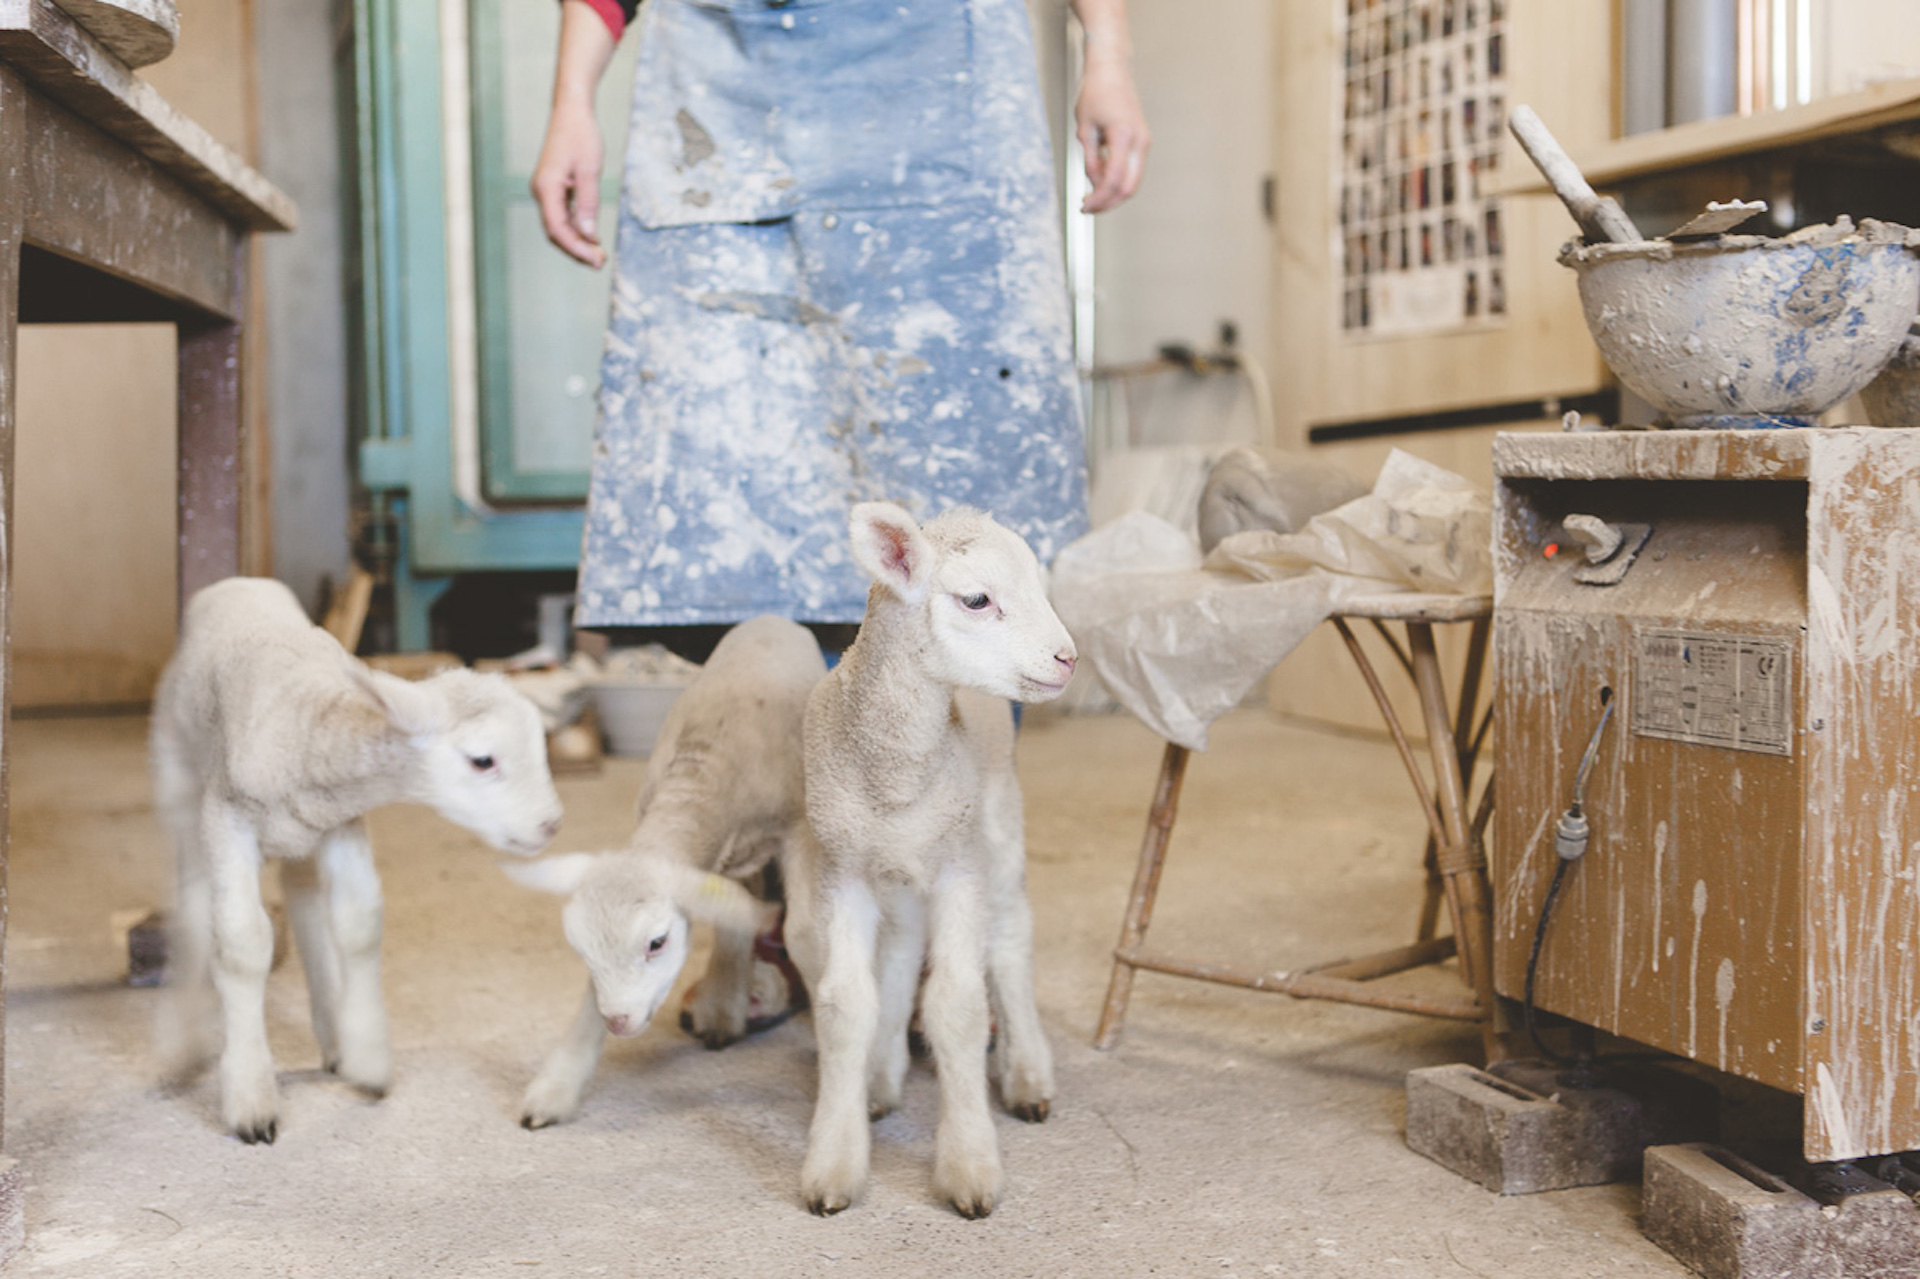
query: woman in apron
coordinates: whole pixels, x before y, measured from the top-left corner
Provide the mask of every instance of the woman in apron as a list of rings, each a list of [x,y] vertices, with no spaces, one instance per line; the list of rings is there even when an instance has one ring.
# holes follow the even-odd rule
[[[847,511],[858,500],[892,499],[925,519],[956,503],[983,508],[1026,537],[1044,562],[1085,530],[1085,465],[1048,144],[1024,0],[651,0],[638,12],[639,39],[576,617],[582,628],[724,624],[767,612],[815,623],[858,622],[868,587],[847,549]],[[533,186],[550,240],[583,263],[604,262],[595,234],[601,145],[591,100],[631,6],[622,0],[565,0],[553,112]],[[1086,210],[1112,208],[1135,191],[1149,140],[1132,82],[1124,0],[1072,0],[1086,31],[1086,70],[1076,115],[1093,185]]]

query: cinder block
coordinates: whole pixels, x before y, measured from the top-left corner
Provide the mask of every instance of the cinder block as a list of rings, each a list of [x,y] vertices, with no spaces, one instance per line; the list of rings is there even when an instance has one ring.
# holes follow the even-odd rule
[[[1644,1152],[1642,1229],[1648,1238],[1707,1279],[1841,1279],[1844,1274],[1826,1236],[1827,1220],[1818,1202],[1735,1154],[1707,1143],[1650,1147]]]
[[[1920,1273],[1920,1209],[1905,1193],[1857,1168],[1849,1168],[1853,1182],[1840,1195],[1823,1195],[1818,1187],[1811,1188],[1814,1196],[1823,1201],[1822,1224],[1826,1247],[1832,1253],[1840,1279],[1911,1279]]]
[[[1551,1067],[1505,1063],[1497,1075],[1460,1064],[1411,1071],[1407,1085],[1407,1140],[1410,1148],[1500,1194],[1522,1194],[1630,1179],[1639,1172],[1641,1151],[1653,1137],[1646,1102],[1616,1088],[1575,1089],[1561,1086]]]
[[[1522,1087],[1461,1063],[1410,1071],[1407,1082],[1407,1142],[1409,1147],[1459,1174],[1501,1194],[1520,1194],[1592,1182],[1571,1180],[1576,1171],[1567,1166],[1577,1126],[1572,1111]]]

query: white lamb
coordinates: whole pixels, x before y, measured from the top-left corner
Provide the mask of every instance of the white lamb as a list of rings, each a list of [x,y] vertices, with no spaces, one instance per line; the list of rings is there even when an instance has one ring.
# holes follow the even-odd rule
[[[855,559],[875,580],[857,640],[807,704],[805,749],[807,810],[817,843],[804,843],[786,866],[788,944],[809,985],[819,1049],[819,1092],[801,1178],[803,1201],[822,1216],[846,1208],[865,1187],[870,1157],[869,1122],[897,1106],[908,1059],[907,1028],[925,962],[920,1011],[942,1090],[933,1187],[965,1217],[991,1213],[1004,1180],[984,1080],[991,1006],[998,1025],[997,1075],[1003,1104],[1030,1123],[1046,1118],[1054,1088],[1052,1060],[1034,1003],[1021,798],[1013,760],[1013,727],[1006,699],[1043,702],[1062,692],[1076,663],[1074,644],[1048,602],[1040,566],[1023,540],[976,510],[953,509],[920,528],[904,509],[886,502],[856,505],[850,522]]]
[[[523,1097],[521,1124],[534,1130],[575,1116],[607,1034],[630,1037],[645,1030],[672,988],[687,958],[689,916],[713,923],[716,935],[708,968],[689,1011],[692,1030],[712,1049],[731,1043],[747,1032],[755,934],[778,916],[743,888],[804,832],[802,722],[808,694],[826,672],[818,644],[805,628],[779,617],[759,617],[729,630],[690,687],[673,703],[648,762],[637,825],[625,852],[568,854],[502,868],[526,886],[571,896],[562,916],[568,941],[587,964],[591,978],[576,1018]]]
[[[390,1084],[391,1054],[379,979],[383,905],[363,815],[391,801],[425,803],[501,850],[531,857],[560,828],[561,806],[550,779],[540,716],[501,676],[454,670],[417,684],[369,669],[308,619],[290,591],[275,580],[232,578],[199,590],[188,604],[177,649],[161,679],[153,708],[151,750],[156,802],[177,848],[178,878],[170,996],[161,1020],[162,1052],[171,1074],[188,1076],[215,1051],[215,1012],[225,1032],[220,1064],[223,1119],[245,1143],[275,1140],[278,1096],[263,1012],[273,933],[259,892],[262,858],[280,859],[288,913],[307,977],[314,1030],[325,1068],[376,1096]]]

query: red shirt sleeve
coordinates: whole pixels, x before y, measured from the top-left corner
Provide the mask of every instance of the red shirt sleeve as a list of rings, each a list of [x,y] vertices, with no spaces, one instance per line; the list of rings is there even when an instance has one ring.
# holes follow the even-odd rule
[[[640,0],[584,0],[593,11],[601,17],[617,41],[637,10]]]

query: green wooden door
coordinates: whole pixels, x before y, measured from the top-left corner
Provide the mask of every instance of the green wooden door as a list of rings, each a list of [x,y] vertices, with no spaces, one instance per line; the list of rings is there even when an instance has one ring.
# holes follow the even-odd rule
[[[550,102],[560,7],[554,0],[470,0],[473,184],[479,360],[479,401],[485,492],[491,502],[583,501],[586,491],[600,355],[607,314],[610,270],[591,271],[567,258],[546,241],[528,185],[541,147]],[[599,111],[607,158],[602,184],[600,241],[612,250],[635,40],[631,33],[622,42],[603,82]]]

